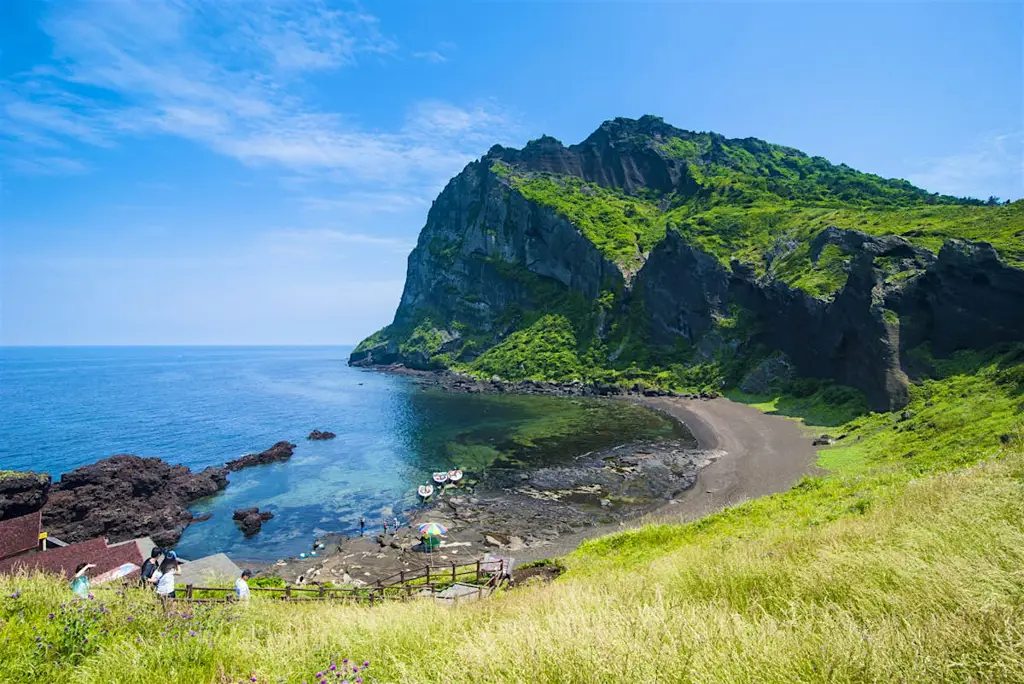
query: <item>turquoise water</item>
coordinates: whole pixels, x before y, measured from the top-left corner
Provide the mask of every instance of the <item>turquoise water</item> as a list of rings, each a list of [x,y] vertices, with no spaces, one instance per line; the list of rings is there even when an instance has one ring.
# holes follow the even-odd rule
[[[316,534],[357,531],[360,514],[375,528],[383,516],[399,515],[416,505],[414,490],[434,470],[462,467],[472,474],[491,468],[549,463],[638,438],[686,435],[682,429],[661,415],[620,402],[539,397],[465,395],[423,390],[405,377],[347,368],[348,347],[145,348],[2,348],[0,354],[0,469],[34,469],[55,475],[119,452],[153,456],[198,469],[266,448],[284,438],[298,445],[291,461],[232,473],[226,491],[193,507],[194,512],[213,512],[213,519],[190,526],[177,547],[184,558],[222,551],[244,559],[271,560],[308,550]],[[233,510],[252,505],[276,513],[257,536],[246,541],[230,519]],[[311,443],[304,438],[314,428],[336,432],[336,440]]]

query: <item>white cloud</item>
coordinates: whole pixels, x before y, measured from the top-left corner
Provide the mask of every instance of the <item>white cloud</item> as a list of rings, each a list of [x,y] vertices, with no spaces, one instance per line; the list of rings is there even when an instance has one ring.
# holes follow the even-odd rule
[[[1024,132],[990,134],[978,139],[971,147],[956,154],[923,160],[916,164],[917,170],[909,174],[908,180],[919,186],[934,192],[959,196],[968,196],[986,200],[991,194],[1008,200],[1024,197]]]
[[[413,52],[412,54],[414,58],[421,59],[437,64],[446,62],[449,60],[446,56],[435,50],[431,50],[429,51],[425,51]]]
[[[362,12],[329,10],[320,4],[252,0],[242,3],[201,3],[182,0],[140,0],[119,3],[57,4],[43,26],[53,41],[56,64],[42,66],[11,81],[5,115],[20,127],[10,136],[17,145],[4,156],[30,158],[57,135],[88,145],[105,145],[122,135],[167,134],[190,140],[248,165],[279,166],[298,174],[318,174],[342,183],[434,189],[494,142],[505,141],[513,122],[493,102],[461,107],[442,102],[424,102],[413,107],[400,130],[368,131],[338,113],[323,110],[310,101],[306,73],[351,66],[361,59],[386,57],[397,49],[395,42],[383,34],[376,18]],[[75,89],[93,93],[92,99],[67,100]]]

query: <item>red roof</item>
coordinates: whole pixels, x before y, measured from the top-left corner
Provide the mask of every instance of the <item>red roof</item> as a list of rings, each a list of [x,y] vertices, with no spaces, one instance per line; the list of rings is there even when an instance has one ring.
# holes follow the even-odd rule
[[[143,561],[138,545],[133,543],[110,547],[103,538],[94,538],[87,541],[36,553],[0,560],[0,573],[12,573],[22,569],[29,571],[39,570],[45,572],[64,575],[70,579],[74,574],[75,568],[82,563],[91,563],[97,566],[89,571],[89,577],[95,577],[116,568],[125,563],[132,563],[141,566]]]
[[[41,527],[41,511],[36,512],[8,520],[0,521],[0,560],[8,558],[34,549],[38,547]]]

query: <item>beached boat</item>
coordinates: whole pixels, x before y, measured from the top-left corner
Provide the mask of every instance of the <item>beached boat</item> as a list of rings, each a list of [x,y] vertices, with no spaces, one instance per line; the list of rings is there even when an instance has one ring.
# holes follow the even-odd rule
[[[434,487],[428,484],[426,485],[420,485],[417,490],[419,496],[424,499],[428,498],[432,495],[434,491]]]
[[[442,471],[433,473],[432,478],[435,483],[440,484],[445,484],[448,480],[448,473]]]
[[[452,483],[456,483],[460,481],[463,477],[463,471],[460,469],[454,469],[447,472],[448,480]]]

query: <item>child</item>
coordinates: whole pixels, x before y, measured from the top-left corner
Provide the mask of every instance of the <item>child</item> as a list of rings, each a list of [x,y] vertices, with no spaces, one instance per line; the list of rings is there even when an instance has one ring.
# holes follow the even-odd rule
[[[71,584],[71,589],[75,595],[81,598],[88,598],[90,594],[89,589],[89,582],[86,574],[88,570],[96,567],[94,564],[82,563],[76,569],[74,578]]]

